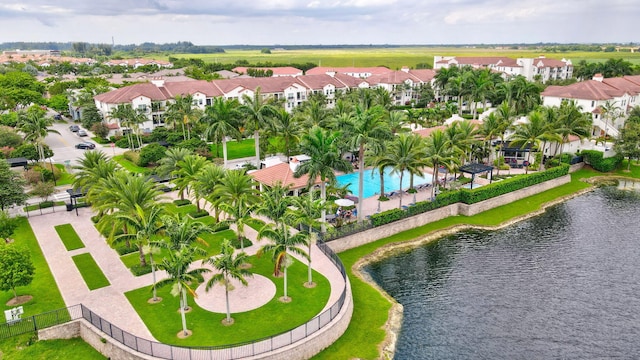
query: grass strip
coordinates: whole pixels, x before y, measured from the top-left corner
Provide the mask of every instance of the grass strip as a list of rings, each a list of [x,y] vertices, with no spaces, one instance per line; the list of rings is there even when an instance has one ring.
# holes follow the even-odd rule
[[[125,169],[131,172],[136,173],[147,173],[148,169],[144,167],[139,166],[126,159],[125,159],[123,155],[115,155],[117,156],[113,156],[113,160],[115,161]]]
[[[93,258],[90,253],[84,253],[79,255],[73,256],[72,258],[78,269],[89,290],[93,290],[111,285],[108,280],[98,265]]]
[[[193,331],[193,335],[185,339],[177,339],[177,333],[182,329],[178,298],[170,294],[171,286],[158,289],[158,296],[163,298],[162,302],[150,305],[147,301],[151,296],[150,287],[136,289],[125,294],[155,338],[160,342],[184,346],[202,346],[231,344],[258,339],[283,332],[305,323],[317,315],[325,306],[329,298],[331,288],[328,279],[315,271],[313,277],[318,286],[310,289],[303,286],[307,279],[307,265],[296,261],[288,268],[288,294],[293,300],[289,303],[282,303],[278,299],[283,293],[283,277],[277,278],[272,277],[273,265],[269,256],[255,257],[249,258],[252,265],[251,272],[265,276],[276,284],[276,294],[267,304],[255,310],[231,314],[236,322],[230,326],[225,326],[221,322],[227,315],[223,313],[214,313],[200,308],[190,296],[188,302],[193,309],[186,314],[187,328]]]
[[[68,251],[84,248],[85,246],[71,224],[64,224],[55,226],[55,229],[62,241],[65,247]]]
[[[18,336],[6,339],[0,342],[0,358],[4,359],[19,360],[26,360],[45,359],[50,360],[54,359],[65,360],[101,360],[108,359],[80,338],[76,338],[61,340],[56,340],[36,341],[35,334],[25,334]]]
[[[372,253],[380,247],[390,244],[409,241],[452,226],[459,225],[497,226],[505,222],[539,210],[546,204],[590,187],[588,183],[581,181],[585,178],[601,175],[607,175],[591,170],[584,169],[572,174],[571,182],[535,195],[515,201],[507,205],[501,206],[470,217],[462,216],[449,217],[420,227],[405,231],[363,246],[345,251],[339,254],[347,270],[351,283],[354,301],[354,310],[352,320],[345,334],[337,341],[315,357],[313,359],[350,359],[354,358],[369,359],[379,358],[379,346],[383,341],[386,334],[384,328],[387,319],[391,304],[386,298],[370,285],[355,275],[352,268],[359,259]]]
[[[231,141],[227,142],[227,159],[230,160],[249,157],[255,157],[255,142],[253,138],[245,139],[239,142],[235,141]],[[211,152],[217,157],[222,158],[223,149],[221,144],[212,144],[211,147]]]

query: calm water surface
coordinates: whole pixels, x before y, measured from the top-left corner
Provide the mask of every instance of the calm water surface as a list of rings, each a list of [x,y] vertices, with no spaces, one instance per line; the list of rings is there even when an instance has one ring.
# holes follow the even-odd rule
[[[545,214],[495,232],[469,231],[445,238],[437,242],[371,265],[366,269],[384,289],[404,306],[404,319],[395,359],[606,359],[613,358],[640,359],[640,198],[637,192],[618,190],[612,187],[601,189],[549,209]]]

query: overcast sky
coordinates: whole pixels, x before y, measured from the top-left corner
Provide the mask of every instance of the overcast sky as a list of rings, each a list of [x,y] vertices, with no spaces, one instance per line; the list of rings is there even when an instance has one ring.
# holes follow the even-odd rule
[[[640,5],[637,0],[54,0],[0,0],[0,42],[19,41],[82,41],[94,43],[111,43],[113,38],[116,44],[162,43],[181,41],[190,41],[198,45],[223,45],[242,44],[261,45],[274,44],[293,45],[316,44],[431,44],[573,42],[585,43],[596,42],[640,42],[637,24],[640,20]]]

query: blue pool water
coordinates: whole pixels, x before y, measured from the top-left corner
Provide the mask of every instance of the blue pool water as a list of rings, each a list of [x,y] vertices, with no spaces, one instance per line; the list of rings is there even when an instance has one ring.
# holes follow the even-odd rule
[[[380,179],[378,170],[367,169],[364,172],[363,188],[364,198],[370,197],[379,194],[380,188]],[[337,176],[337,181],[340,186],[350,184],[348,188],[354,196],[358,196],[358,180],[359,174],[356,170],[355,172]],[[399,174],[391,174],[392,170],[386,168],[384,178],[384,190],[386,194],[400,189],[400,181]],[[427,173],[422,176],[414,176],[414,186],[421,184],[432,182],[432,175]],[[403,176],[403,188],[408,189],[410,182],[410,177],[407,171]]]

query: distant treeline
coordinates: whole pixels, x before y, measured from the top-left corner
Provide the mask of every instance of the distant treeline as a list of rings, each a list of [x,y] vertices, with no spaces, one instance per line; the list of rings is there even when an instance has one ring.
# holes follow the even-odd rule
[[[81,55],[101,55],[108,56],[117,51],[124,52],[147,53],[161,53],[159,52],[203,54],[204,53],[225,53],[224,49],[217,46],[199,46],[187,41],[180,41],[182,42],[158,44],[150,42],[146,42],[141,44],[115,45],[101,43],[75,42],[10,42],[0,43],[0,50],[13,50],[17,49],[26,50],[56,50],[69,52]]]

